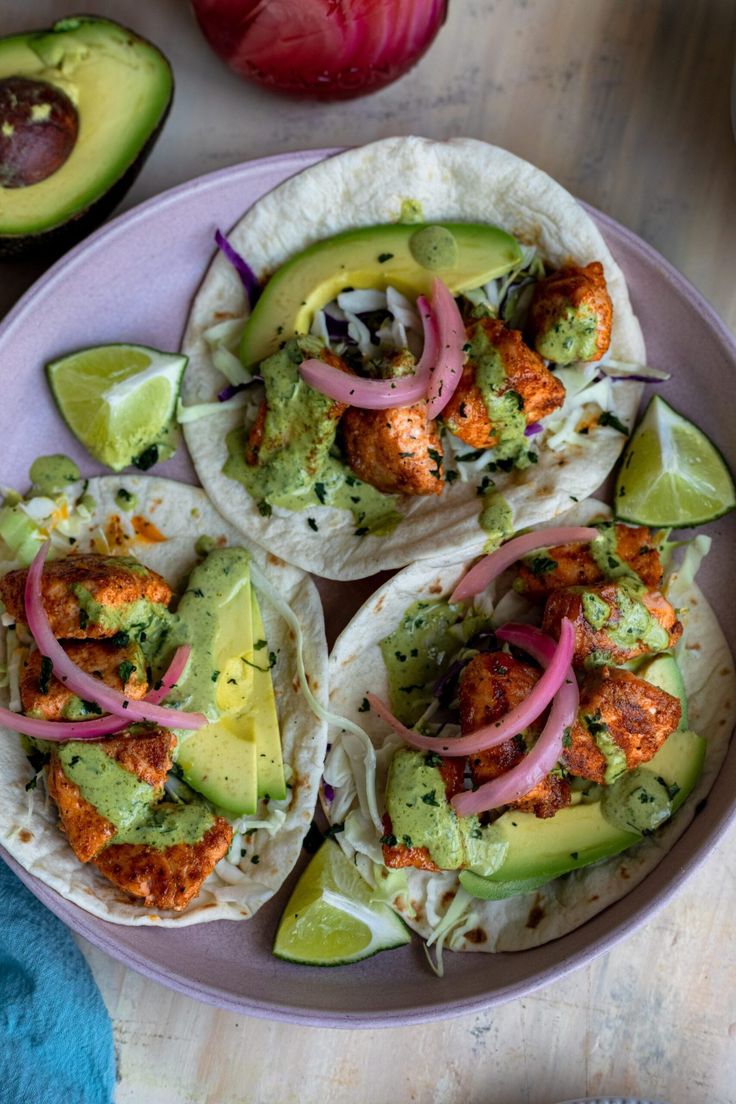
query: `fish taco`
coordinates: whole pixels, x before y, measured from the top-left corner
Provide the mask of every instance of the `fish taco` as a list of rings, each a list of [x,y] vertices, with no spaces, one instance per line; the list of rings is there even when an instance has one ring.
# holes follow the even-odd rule
[[[455,951],[517,951],[542,944],[573,930],[630,891],[653,869],[685,830],[719,770],[733,729],[736,679],[732,657],[713,611],[692,579],[711,541],[699,535],[682,548],[646,527],[613,523],[604,504],[590,499],[562,520],[517,537],[478,563],[457,557],[418,562],[395,576],[371,597],[340,636],[331,655],[331,709],[345,717],[345,728],[332,733],[321,799],[334,836],[381,900],[388,901],[423,938]]]
[[[643,339],[623,276],[591,216],[562,188],[544,173],[507,151],[469,138],[443,142],[411,137],[388,139],[327,158],[287,181],[256,202],[229,234],[195,298],[183,343],[189,359],[179,413],[195,468],[211,499],[232,524],[301,567],[332,579],[350,580],[455,548],[491,546],[515,531],[550,518],[591,493],[611,470],[633,423],[647,369]]]
[[[114,923],[168,926],[249,917],[280,888],[295,862],[312,815],[326,744],[326,726],[319,718],[326,696],[327,656],[320,600],[307,575],[249,542],[217,513],[202,490],[158,478],[127,474],[68,484],[57,494],[8,495],[0,512],[2,631],[0,775],[5,788],[0,810],[0,844],[30,873],[85,910]]]

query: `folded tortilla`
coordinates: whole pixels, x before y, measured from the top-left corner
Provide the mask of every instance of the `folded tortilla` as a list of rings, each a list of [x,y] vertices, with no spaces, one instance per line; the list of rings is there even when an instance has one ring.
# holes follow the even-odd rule
[[[0,727],[0,777],[4,789],[0,805],[0,844],[29,872],[74,904],[110,922],[135,925],[181,926],[215,920],[248,918],[277,892],[297,860],[305,833],[311,823],[326,746],[326,727],[311,711],[298,683],[294,633],[263,595],[258,597],[270,650],[279,656],[272,672],[290,797],[269,807],[281,808],[285,817],[273,833],[261,827],[248,839],[248,855],[240,866],[222,859],[197,896],[183,912],[147,910],[105,879],[93,865],[78,862],[58,825],[57,809],[41,784],[34,791],[24,788],[34,774],[16,733]],[[304,636],[304,664],[312,691],[323,705],[327,696],[327,654],[321,603],[313,582],[300,570],[252,544],[219,515],[201,489],[163,479],[129,474],[90,480],[87,492],[97,502],[89,526],[75,547],[82,551],[102,550],[91,541],[107,536],[112,553],[131,554],[162,575],[179,593],[198,558],[194,546],[199,535],[226,539],[227,545],[248,548],[252,558],[300,620]],[[121,486],[138,498],[133,516],[142,516],[155,526],[154,540],[137,540],[128,515],[121,512],[114,499]],[[259,854],[258,865],[249,861],[252,854]]]
[[[231,242],[262,280],[307,245],[354,227],[398,221],[405,200],[418,202],[424,221],[456,220],[500,225],[524,244],[534,244],[553,268],[571,261],[580,264],[602,261],[614,309],[610,355],[619,360],[643,365],[645,352],[641,330],[630,303],[625,279],[592,219],[570,194],[542,171],[505,150],[470,138],[441,142],[415,137],[401,137],[382,140],[329,158],[301,172],[258,200],[228,235]],[[265,518],[243,486],[222,473],[227,456],[225,436],[244,422],[242,410],[222,413],[186,424],[183,431],[200,480],[218,509],[234,526],[295,564],[330,579],[350,580],[457,549],[482,546],[489,536],[479,525],[480,502],[475,482],[447,484],[441,496],[401,498],[398,508],[405,517],[388,536],[357,536],[351,513],[327,506],[296,512],[277,507]],[[515,531],[543,521],[568,508],[571,495],[580,501],[593,492],[610,472],[626,441],[612,426],[597,426],[556,453],[540,444],[538,463],[524,471],[496,476],[496,488],[512,509]],[[240,280],[224,256],[215,257],[194,300],[182,347],[190,359],[182,387],[185,404],[213,402],[225,383],[213,363],[203,334],[220,320],[247,317],[248,307]],[[632,426],[642,391],[642,384],[626,379],[615,384],[615,413],[625,425]],[[309,526],[307,512],[318,525],[318,533]]]
[[[476,901],[451,933],[446,945],[453,950],[482,952],[519,951],[544,944],[574,930],[635,888],[657,865],[691,823],[697,806],[712,786],[727,751],[736,720],[736,674],[730,650],[713,611],[695,584],[675,596],[685,628],[676,653],[688,695],[689,727],[707,739],[704,769],[695,787],[677,813],[651,836],[619,855],[555,879],[533,893],[496,901]],[[361,708],[368,689],[388,701],[388,679],[379,643],[396,628],[406,609],[415,601],[447,598],[472,561],[455,557],[419,562],[399,573],[371,596],[339,637],[330,657],[330,704],[332,710],[364,728],[376,748],[377,797],[381,804],[390,756],[402,742],[374,714]],[[335,791],[331,801],[322,801],[328,819],[342,824],[352,811],[360,816],[364,832],[341,832],[335,837],[349,856],[356,857],[356,849],[379,859],[382,829],[371,826],[359,799],[367,759],[364,746],[352,733],[331,734],[332,753],[324,773]],[[427,939],[445,914],[460,884],[455,871],[431,873],[407,867],[407,890],[399,889],[390,899],[413,929]],[[582,524],[611,513],[604,504],[591,499],[565,516],[565,524]]]

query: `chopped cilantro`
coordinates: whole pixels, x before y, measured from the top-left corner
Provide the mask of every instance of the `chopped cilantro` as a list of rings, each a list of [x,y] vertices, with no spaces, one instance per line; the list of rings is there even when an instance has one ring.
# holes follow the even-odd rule
[[[128,660],[123,660],[118,667],[118,672],[121,683],[125,686],[129,680],[131,676],[137,669],[135,664]]]
[[[603,411],[599,418],[599,425],[608,426],[627,436],[629,432],[626,426],[611,412],[607,411]]]
[[[48,693],[51,678],[53,671],[53,665],[51,659],[42,655],[40,674],[38,685],[39,693],[44,695]]]

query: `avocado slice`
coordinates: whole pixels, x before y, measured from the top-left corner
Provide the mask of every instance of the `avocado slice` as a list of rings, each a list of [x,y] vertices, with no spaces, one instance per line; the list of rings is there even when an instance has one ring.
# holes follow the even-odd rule
[[[195,732],[180,732],[175,758],[187,783],[219,807],[234,815],[255,814],[259,796],[285,797],[286,791],[281,754],[280,734],[271,675],[271,661],[263,633],[261,617],[251,588],[248,552],[241,548],[214,549],[194,570],[176,612],[193,650],[185,674],[171,698],[178,707],[205,713],[210,723]]]
[[[0,38],[0,257],[13,256],[37,246],[66,247],[102,221],[120,200],[137,175],[166,118],[173,95],[173,75],[168,61],[152,44],[116,22],[92,16],[78,16],[60,20],[52,28]]]
[[[347,288],[384,290],[390,285],[411,298],[429,293],[434,276],[441,278],[453,294],[479,286],[508,271],[521,261],[521,252],[518,242],[501,228],[483,224],[446,222],[441,224],[390,224],[364,227],[347,231],[312,245],[283,264],[270,279],[246,323],[242,336],[241,357],[246,367],[258,363],[279,349],[281,344],[297,333],[308,333],[315,313]]]
[[[552,879],[570,871],[618,854],[641,841],[642,836],[613,823],[604,816],[601,802],[581,803],[560,810],[553,818],[542,820],[532,814],[509,810],[493,823],[497,838],[509,844],[505,860],[491,876],[484,878],[471,871],[460,872],[460,882],[469,892],[480,899],[496,899],[533,891]],[[684,723],[670,735],[643,771],[664,783],[671,793],[671,816],[679,808],[694,787],[702,771],[706,747],[705,739],[686,727],[687,711],[685,688],[677,662],[672,655],[663,655],[650,662],[641,676],[682,700]]]

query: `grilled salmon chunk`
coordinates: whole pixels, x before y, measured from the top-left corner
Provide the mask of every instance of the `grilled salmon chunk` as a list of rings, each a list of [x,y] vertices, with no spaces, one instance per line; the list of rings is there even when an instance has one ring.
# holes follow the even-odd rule
[[[145,662],[138,646],[132,643],[121,646],[105,641],[69,641],[63,647],[69,658],[83,670],[100,679],[106,685],[124,694],[131,700],[139,700],[146,696],[148,685]],[[99,710],[84,703],[58,679],[44,671],[40,652],[36,650],[28,655],[21,672],[20,689],[23,712],[27,715],[54,721],[80,719]]]
[[[142,898],[142,903],[147,907],[180,911],[200,892],[202,884],[229,849],[233,834],[232,826],[223,817],[216,817],[213,824],[197,843],[180,843],[161,849],[139,844],[113,844],[105,848],[94,860],[95,865],[108,880],[135,898]]]
[[[525,561],[520,562],[518,574],[514,584],[515,589],[532,599],[544,600],[551,592],[573,586],[591,586],[604,581],[606,575],[591,554],[590,544],[580,542],[556,546],[537,552]],[[653,534],[649,528],[615,524],[615,550],[618,557],[630,566],[647,588],[657,588],[661,583],[663,571],[658,548],[654,544]]]
[[[461,677],[459,694],[462,735],[467,734],[481,727],[499,720],[528,696],[541,675],[539,669],[502,651],[477,654],[466,666]],[[470,766],[473,783],[477,787],[500,776],[522,761],[527,750],[523,737],[513,737],[496,747],[470,756]],[[512,807],[533,813],[538,817],[543,818],[554,816],[557,811],[570,803],[570,790],[567,781],[550,774]],[[539,731],[541,723],[537,722],[531,731]]]
[[[579,715],[572,728],[570,745],[563,751],[562,763],[570,773],[604,785],[606,779],[607,759],[595,739],[596,735],[610,741],[624,752],[627,770],[631,770],[651,760],[668,737],[679,725],[682,706],[676,697],[627,671],[607,668],[600,675],[587,678],[581,692]]]
[[[581,666],[589,659],[594,663],[619,665],[643,655],[661,652],[673,647],[682,635],[683,627],[670,603],[656,590],[633,591],[622,583],[613,581],[584,588],[574,588],[552,592],[546,601],[542,629],[559,640],[561,620],[566,617],[572,622],[575,632],[575,647],[572,665]]]
[[[444,486],[443,447],[436,423],[428,420],[426,402],[421,402],[412,406],[375,410],[349,408],[342,418],[341,427],[344,449],[348,464],[359,478],[383,492],[416,495],[440,495]],[[414,357],[407,349],[393,355],[381,370],[385,378],[398,379],[413,372],[415,365]]]
[[[74,588],[81,587],[97,605],[114,609],[128,606],[141,599],[167,607],[172,598],[172,591],[163,578],[132,558],[84,554],[70,556],[45,564],[41,587],[44,607],[53,633],[59,639],[105,638],[114,635],[116,630],[94,621],[84,614]],[[8,613],[16,622],[25,623],[24,591],[28,569],[20,569],[6,574],[0,581],[0,597]]]
[[[498,391],[499,395],[511,392],[516,394],[527,425],[537,422],[562,405],[565,395],[564,386],[548,369],[539,355],[526,345],[520,332],[506,327],[500,320],[488,317],[473,322],[468,328],[467,335],[470,347],[484,347],[501,362],[505,379]],[[496,446],[500,440],[499,428],[491,423],[484,399],[476,380],[477,367],[471,352],[458,387],[443,412],[443,419],[453,433],[472,448],[488,448]]]
[[[613,311],[602,264],[596,261],[584,266],[568,265],[537,283],[530,304],[527,327],[534,347],[542,356],[559,364],[567,364],[576,361],[597,361],[606,353],[610,344]]]
[[[88,862],[104,848],[116,834],[116,826],[83,797],[78,785],[65,774],[57,753],[53,752],[47,770],[47,785],[49,793],[58,806],[61,825],[77,858],[82,862]],[[160,728],[151,728],[136,736],[125,733],[93,742],[121,766],[162,794],[167,773],[171,766],[171,753],[176,743],[175,734]]]

